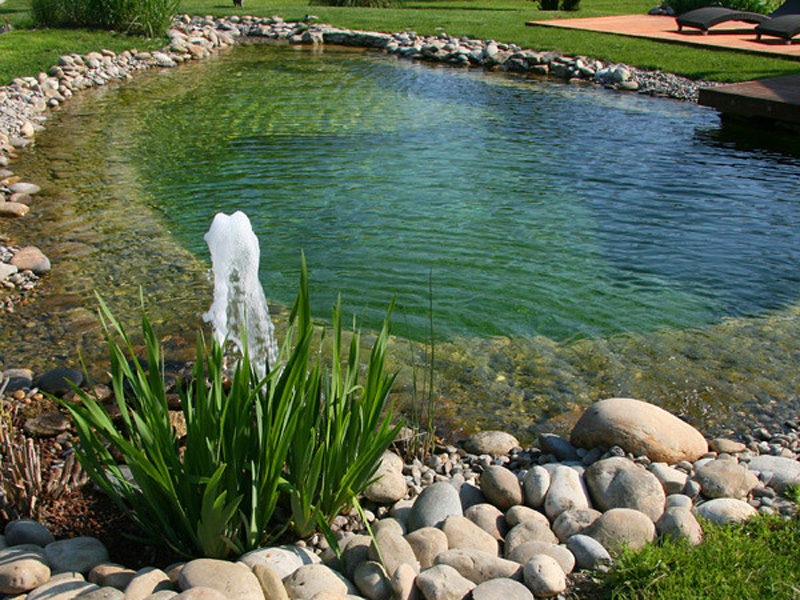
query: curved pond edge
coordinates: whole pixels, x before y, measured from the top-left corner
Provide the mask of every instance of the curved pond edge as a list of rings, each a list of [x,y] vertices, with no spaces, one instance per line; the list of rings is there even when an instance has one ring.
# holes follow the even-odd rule
[[[168,33],[171,42],[160,51],[150,52],[127,50],[119,54],[104,49],[84,55],[73,54],[60,56],[58,64],[34,77],[15,78],[11,84],[0,88],[0,218],[18,218],[27,214],[32,197],[38,192],[38,186],[24,182],[7,168],[16,151],[31,144],[51,113],[78,91],[132,79],[136,72],[153,68],[173,68],[186,61],[203,59],[215,52],[239,43],[262,40],[309,46],[335,45],[383,51],[403,59],[434,62],[457,67],[507,71],[527,76],[556,78],[567,82],[599,85],[618,90],[696,102],[699,88],[714,83],[693,80],[658,71],[648,71],[617,63],[608,63],[581,56],[571,57],[552,51],[537,51],[492,40],[478,40],[465,37],[456,38],[447,34],[419,35],[414,32],[386,33],[347,29],[305,22],[287,22],[278,16],[259,18],[249,16],[213,17],[195,17],[179,15]],[[34,245],[23,248],[9,245],[0,236],[0,284],[14,291],[0,300],[0,311],[13,311],[14,304],[22,301],[39,282],[38,277],[50,270],[50,262]]]

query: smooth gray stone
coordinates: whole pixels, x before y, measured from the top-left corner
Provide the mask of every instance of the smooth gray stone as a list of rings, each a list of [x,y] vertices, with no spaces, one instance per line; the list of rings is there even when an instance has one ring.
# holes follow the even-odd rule
[[[600,542],[593,538],[582,534],[577,534],[567,539],[567,547],[575,558],[576,566],[580,569],[585,569],[592,570],[600,566],[610,564],[612,561],[610,554]]]
[[[629,508],[642,512],[655,522],[663,512],[666,496],[662,485],[655,475],[625,457],[612,457],[596,462],[588,468],[585,474],[585,481],[595,506],[602,511],[607,511],[613,508]]]
[[[534,600],[534,596],[528,588],[520,582],[506,578],[497,578],[482,583],[472,590],[472,600]]]
[[[8,522],[4,530],[5,540],[8,546],[14,546],[26,544],[32,544],[44,547],[56,540],[47,527],[32,519],[17,519]]]
[[[463,515],[462,506],[458,491],[449,482],[437,482],[424,489],[415,502],[409,515],[408,524],[409,532],[423,527],[438,526],[450,515]]]

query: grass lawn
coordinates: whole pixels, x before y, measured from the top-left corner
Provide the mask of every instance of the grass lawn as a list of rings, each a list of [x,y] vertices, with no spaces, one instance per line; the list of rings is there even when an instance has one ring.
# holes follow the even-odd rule
[[[639,552],[625,552],[606,575],[601,575],[601,597],[616,600],[747,600],[761,599],[786,600],[800,598],[800,563],[796,552],[800,544],[800,518],[796,517],[788,521],[779,517],[759,518],[743,524],[721,527],[704,524],[705,534],[703,543],[698,546],[671,542],[651,545]]]
[[[407,0],[400,8],[382,9],[329,7],[309,4],[302,0],[245,0],[244,8],[234,9],[229,0],[184,0],[179,10],[193,14],[210,15],[250,14],[258,16],[280,15],[287,19],[297,19],[312,12],[323,22],[341,26],[390,32],[408,30],[429,34],[444,31],[454,35],[513,42],[525,47],[540,50],[555,50],[572,55],[584,55],[611,61],[623,62],[644,68],[659,69],[692,77],[724,81],[738,81],[800,72],[800,62],[755,56],[731,51],[708,50],[605,34],[525,26],[525,21],[535,19],[596,16],[618,14],[645,13],[657,0],[583,0],[579,11],[567,13],[539,11],[531,0]],[[161,44],[161,40],[150,41],[102,32],[61,31],[20,31],[0,36],[0,84],[7,83],[15,76],[33,75],[53,64],[58,55],[71,51],[84,52],[93,49],[152,48]],[[6,16],[17,29],[32,25],[29,12],[30,0],[7,0],[0,8],[0,19]]]

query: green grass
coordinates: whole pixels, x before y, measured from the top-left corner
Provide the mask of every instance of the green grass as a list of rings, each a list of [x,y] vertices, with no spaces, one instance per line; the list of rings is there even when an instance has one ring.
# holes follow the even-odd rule
[[[311,5],[302,0],[245,0],[245,8],[235,9],[228,0],[185,0],[180,7],[181,11],[202,15],[249,14],[259,16],[278,14],[288,19],[298,19],[310,12],[318,16],[320,21],[346,27],[384,31],[414,30],[420,33],[430,34],[445,31],[454,35],[513,42],[528,48],[559,51],[571,55],[583,55],[681,74],[691,77],[723,81],[738,81],[800,72],[800,62],[752,55],[731,51],[709,50],[613,35],[523,25],[527,20],[643,13],[656,4],[657,0],[583,0],[579,11],[565,13],[541,12],[528,0],[407,0],[401,7],[388,9],[339,7]],[[72,51],[82,52],[103,47],[117,50],[135,46],[139,48],[158,46],[160,42],[87,31],[22,32],[0,36],[0,83],[7,83],[13,76],[33,75],[54,63],[53,57]],[[5,16],[18,28],[31,25],[30,0],[9,0],[0,6],[0,18]]]
[[[601,597],[617,600],[748,600],[758,599],[786,600],[800,597],[800,560],[797,553],[800,546],[800,517],[788,520],[775,516],[755,518],[744,524],[722,527],[704,523],[705,537],[703,543],[697,546],[673,542],[651,545],[639,552],[627,552],[622,554],[608,573],[601,576]]]

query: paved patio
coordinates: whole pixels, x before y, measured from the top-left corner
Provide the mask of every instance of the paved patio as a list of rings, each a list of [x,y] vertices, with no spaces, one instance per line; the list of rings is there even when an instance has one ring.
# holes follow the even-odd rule
[[[707,35],[702,35],[702,31],[685,29],[680,34],[674,17],[645,15],[622,15],[590,18],[560,19],[541,21],[529,21],[525,25],[574,29],[645,38],[715,49],[725,48],[792,59],[800,61],[800,41],[787,45],[782,39],[765,37],[759,42],[753,32],[755,26],[740,22],[723,23],[711,29]]]

